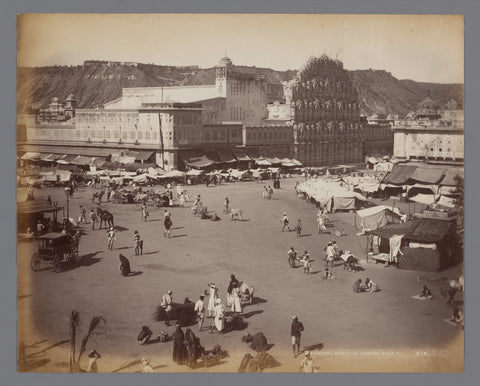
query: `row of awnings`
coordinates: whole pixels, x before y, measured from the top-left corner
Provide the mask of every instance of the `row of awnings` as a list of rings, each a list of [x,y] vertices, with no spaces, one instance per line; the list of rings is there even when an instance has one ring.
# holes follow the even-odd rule
[[[430,184],[444,186],[456,186],[455,177],[458,173],[446,170],[442,168],[424,168],[414,165],[395,164],[391,172],[385,176],[382,182],[386,184],[395,185],[427,184]]]
[[[37,161],[54,162],[65,165],[71,164],[72,165],[92,165],[100,168],[106,161],[106,155],[104,151],[101,151],[102,155],[92,155],[66,154],[44,153],[30,151],[22,155],[19,159],[26,160]],[[117,161],[123,164],[132,164],[148,160],[153,155],[154,151],[136,151],[134,152],[124,152],[117,154],[111,153],[112,161]]]
[[[235,163],[241,161],[253,162],[259,166],[270,166],[275,165],[289,167],[298,167],[303,165],[300,162],[294,159],[285,158],[281,159],[276,157],[269,158],[252,151],[252,154],[242,151],[234,151],[233,153],[228,151],[218,151],[214,152],[207,152],[200,155],[188,157],[181,157],[185,164],[191,167],[198,168],[206,167],[217,164],[224,164]]]

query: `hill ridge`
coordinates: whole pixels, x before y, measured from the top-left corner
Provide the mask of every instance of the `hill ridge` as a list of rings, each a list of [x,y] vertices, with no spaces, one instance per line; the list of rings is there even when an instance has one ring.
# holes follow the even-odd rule
[[[111,65],[97,64],[66,66],[22,67],[17,68],[17,107],[19,112],[31,113],[40,108],[47,107],[53,97],[58,97],[59,101],[64,101],[69,94],[74,94],[78,101],[78,108],[93,108],[120,97],[122,88],[131,87],[147,87],[215,84],[215,67],[203,69],[193,65],[181,67],[139,63],[129,64],[116,64]],[[363,115],[380,114],[397,114],[402,118],[430,93],[431,97],[441,104],[453,98],[462,106],[464,84],[450,84],[419,82],[408,79],[399,80],[385,70],[367,69],[348,71],[358,91],[361,111]],[[242,70],[247,70],[263,76],[269,83],[278,83],[295,78],[296,70],[279,71],[268,68],[238,65],[233,67]]]

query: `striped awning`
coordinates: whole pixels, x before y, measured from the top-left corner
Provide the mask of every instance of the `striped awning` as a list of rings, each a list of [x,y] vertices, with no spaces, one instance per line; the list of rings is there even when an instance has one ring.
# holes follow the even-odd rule
[[[40,157],[40,153],[36,152],[26,152],[21,158],[22,160],[26,160],[37,159]]]
[[[238,161],[249,161],[253,160],[244,152],[240,151],[237,151],[233,152],[234,155]]]

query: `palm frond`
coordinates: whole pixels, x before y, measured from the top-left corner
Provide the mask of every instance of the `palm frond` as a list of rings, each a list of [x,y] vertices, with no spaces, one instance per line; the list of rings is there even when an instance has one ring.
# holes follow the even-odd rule
[[[76,338],[78,329],[81,323],[80,312],[74,308],[71,312],[69,322],[69,333],[70,347],[69,370],[72,373],[76,367],[75,357],[76,345]]]
[[[79,352],[78,358],[76,362],[76,367],[78,368],[80,363],[80,359],[86,350],[86,347],[89,339],[94,332],[95,330],[102,322],[105,323],[106,321],[103,317],[99,316],[96,316],[91,319],[88,331],[87,332],[82,341]]]

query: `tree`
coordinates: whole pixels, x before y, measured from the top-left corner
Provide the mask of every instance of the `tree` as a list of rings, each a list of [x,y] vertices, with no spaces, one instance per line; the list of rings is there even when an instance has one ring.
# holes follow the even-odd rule
[[[458,175],[457,174],[454,178],[455,183],[456,183],[454,192],[453,193],[455,200],[455,204],[457,208],[463,208],[464,206],[464,179]]]
[[[69,323],[70,352],[69,365],[69,372],[76,373],[80,373],[80,360],[86,349],[87,344],[89,339],[100,324],[106,322],[104,318],[100,316],[96,316],[91,319],[88,330],[82,341],[77,359],[76,356],[76,343],[77,333],[81,324],[80,312],[74,309],[71,313]]]

